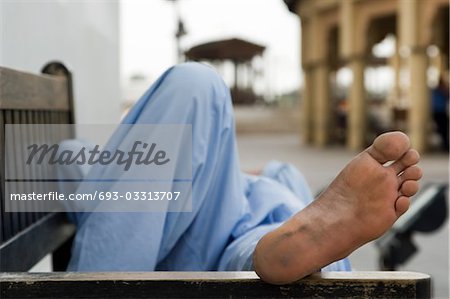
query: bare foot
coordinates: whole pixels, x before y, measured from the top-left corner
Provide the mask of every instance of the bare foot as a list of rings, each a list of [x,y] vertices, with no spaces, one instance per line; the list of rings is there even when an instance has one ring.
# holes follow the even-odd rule
[[[280,284],[295,281],[333,262],[343,258],[362,245],[382,235],[409,208],[409,198],[418,191],[418,181],[422,175],[421,169],[416,165],[419,161],[419,154],[414,149],[410,149],[410,141],[404,133],[393,132],[378,136],[372,145],[353,159],[341,172],[324,192],[310,205],[298,213],[277,229],[266,235],[259,241],[254,254],[254,268],[260,277],[270,283]]]

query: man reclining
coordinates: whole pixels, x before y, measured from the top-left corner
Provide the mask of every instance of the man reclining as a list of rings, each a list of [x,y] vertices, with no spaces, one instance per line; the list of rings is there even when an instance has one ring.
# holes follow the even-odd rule
[[[240,170],[234,127],[234,119],[229,90],[216,72],[210,67],[196,63],[186,63],[170,68],[154,83],[123,120],[123,124],[192,124],[192,211],[181,213],[160,212],[144,213],[84,213],[76,215],[77,230],[68,271],[166,271],[254,270],[265,281],[276,284],[289,283],[319,270],[351,270],[346,257],[360,246],[382,235],[409,208],[409,198],[418,191],[418,181],[423,173],[418,166],[419,154],[411,148],[408,137],[400,132],[387,133],[376,138],[373,144],[354,158],[338,175],[325,191],[314,200],[301,174],[290,165],[274,162],[267,165],[259,176],[244,175]],[[64,179],[85,176],[89,169],[63,169],[60,174]],[[81,147],[76,141],[66,142],[65,147]]]

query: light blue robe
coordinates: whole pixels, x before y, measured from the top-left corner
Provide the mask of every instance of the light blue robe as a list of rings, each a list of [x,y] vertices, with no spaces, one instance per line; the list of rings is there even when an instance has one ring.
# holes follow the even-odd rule
[[[241,173],[235,135],[234,120],[229,90],[218,74],[210,67],[197,63],[185,63],[169,69],[156,81],[131,110],[124,120],[123,124],[192,124],[192,212],[176,213],[172,212],[120,213],[83,213],[72,215],[77,225],[77,232],[72,251],[72,256],[68,270],[73,271],[143,271],[166,270],[189,271],[227,270],[250,270],[253,250],[261,237],[278,226],[313,200],[311,193],[303,177],[293,166],[277,162],[271,162],[265,168],[261,176],[249,176]],[[60,176],[64,179],[80,178],[97,170],[93,168],[61,169]],[[325,270],[350,270],[349,260],[345,259],[327,266]],[[78,141],[65,142],[65,147],[81,147]],[[110,140],[121,137],[113,135]]]

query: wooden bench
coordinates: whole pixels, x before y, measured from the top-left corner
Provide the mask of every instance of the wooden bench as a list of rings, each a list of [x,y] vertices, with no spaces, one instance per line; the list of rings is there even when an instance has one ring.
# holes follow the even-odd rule
[[[310,276],[295,283],[281,286],[267,284],[261,281],[254,272],[132,272],[125,273],[116,272],[108,273],[56,273],[22,274],[10,273],[2,275],[1,288],[2,298],[430,298],[429,276],[424,274],[408,272],[341,272],[319,273]]]
[[[53,261],[55,270],[61,270],[65,269],[69,256],[70,245],[62,246],[74,235],[75,227],[67,221],[65,215],[61,213],[44,213],[6,212],[4,199],[5,181],[5,153],[6,149],[5,138],[5,125],[10,124],[71,124],[74,120],[71,75],[67,68],[61,63],[53,62],[43,67],[42,75],[36,75],[0,67],[0,164],[1,196],[0,213],[1,217],[0,244],[0,271],[26,271],[49,253],[54,252]],[[70,135],[55,134],[43,131],[39,131],[34,138],[45,138],[55,143],[71,137]],[[45,185],[35,182],[30,182],[22,185],[29,191],[37,191],[44,192]],[[45,130],[45,126],[40,126],[41,130]]]
[[[409,272],[341,272],[317,273],[292,284],[280,286],[268,284],[262,281],[252,272],[144,272],[76,273],[62,272],[40,273],[26,273],[29,269],[46,255],[52,253],[53,257],[53,271],[64,271],[70,256],[71,241],[76,228],[67,221],[63,213],[15,213],[5,212],[4,197],[5,184],[4,165],[4,155],[6,147],[4,132],[5,124],[68,124],[73,123],[72,89],[70,72],[61,63],[51,63],[44,67],[42,75],[30,74],[0,67],[0,170],[1,187],[0,274],[0,298],[7,298],[196,298],[308,298],[312,297],[329,298],[363,297],[372,298],[430,298],[430,277],[425,274]],[[32,183],[28,185],[29,190],[43,190],[41,185]],[[56,142],[70,136],[50,136]]]

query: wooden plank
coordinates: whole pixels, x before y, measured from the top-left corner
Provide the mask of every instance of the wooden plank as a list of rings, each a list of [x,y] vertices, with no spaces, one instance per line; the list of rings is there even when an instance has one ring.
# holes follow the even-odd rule
[[[19,158],[25,150],[22,144],[23,136],[20,132],[22,128],[21,126],[14,126],[14,133],[13,140],[7,140],[13,143],[14,152],[9,152],[14,154],[13,158],[15,162],[15,168],[14,172],[18,178],[25,178],[24,173],[25,165],[21,162],[24,162]],[[19,232],[27,227],[26,214],[28,213],[18,212],[14,213],[14,217],[17,217],[19,225]],[[13,111],[13,124],[22,124],[20,115],[22,111],[17,110]],[[26,193],[25,184],[23,183],[17,183],[16,186],[15,192]],[[16,202],[15,204],[17,211],[21,211],[21,208],[24,204],[20,202]],[[9,200],[7,197],[5,200]]]
[[[0,137],[1,143],[0,156],[0,181],[1,185],[0,222],[0,271],[26,271],[44,256],[53,251],[70,238],[74,233],[74,226],[66,222],[64,214],[32,213],[5,213],[4,191],[5,148],[14,153],[14,149],[24,149],[19,139],[12,138],[8,145],[4,143],[4,124],[9,123],[13,124],[28,123],[32,124],[41,123],[59,124],[61,120],[54,115],[63,115],[65,123],[70,122],[69,118],[73,115],[71,76],[69,71],[60,63],[51,63],[46,66],[46,74],[32,74],[6,68],[0,67]],[[27,128],[28,132],[21,131],[32,140],[41,141],[45,139],[58,141],[62,136],[45,131],[41,127],[37,130]],[[42,193],[48,189],[45,184],[25,183],[23,192],[27,192],[31,190]],[[16,169],[21,175],[25,169],[15,160],[11,163],[7,163],[7,167]],[[45,176],[44,170],[31,169],[34,175],[40,175]]]
[[[9,215],[10,225],[11,237],[20,231],[19,221],[17,213],[10,212],[6,212],[8,205],[11,210],[16,208],[16,203],[10,201],[4,200],[5,206],[5,212]],[[8,170],[9,173],[13,173],[13,169],[15,169],[16,161],[14,160],[8,159],[7,160],[5,156],[5,167],[2,171]],[[13,111],[8,110],[3,112],[6,114],[4,115],[5,119],[5,124],[13,124],[13,115],[12,117]],[[5,137],[5,151],[8,153],[14,153],[14,142],[10,142],[6,143],[6,135]],[[12,185],[17,185],[17,183],[13,183]],[[6,193],[6,186],[5,191]],[[16,187],[13,188],[17,189]],[[5,173],[4,176],[5,178]]]
[[[27,130],[28,141],[29,139],[31,143],[36,143],[35,138],[36,140],[36,131],[35,126],[29,126],[28,125]],[[33,111],[29,110],[27,111],[26,112],[26,123],[31,124],[35,124],[33,113]],[[31,190],[36,191],[34,192],[39,192],[38,182],[31,182],[30,185]],[[38,218],[38,216],[36,212],[29,212],[28,214],[30,215],[31,219],[31,223],[35,222]],[[36,177],[36,168],[34,164],[32,164],[30,168],[31,175],[32,177]],[[36,207],[37,203],[31,202],[33,203],[29,203],[27,204],[34,206],[32,207]]]
[[[95,298],[99,297],[106,298],[430,298],[430,275],[412,272],[329,272],[317,273],[291,284],[281,286],[268,284],[260,280],[254,272],[127,272],[89,273],[55,272],[51,273],[0,273],[1,298]]]
[[[5,213],[5,206],[4,197],[5,189],[4,174],[5,166],[4,159],[5,147],[4,138],[5,138],[4,134],[5,122],[4,111],[0,111],[0,193],[0,197],[1,201],[0,204],[0,212],[2,216],[0,221],[1,227],[0,226],[1,234],[0,243],[4,242],[4,241],[12,236],[11,225],[10,213]]]
[[[60,246],[74,234],[75,230],[75,226],[67,221],[65,214],[61,213],[49,213],[4,243],[0,245],[0,271],[25,271],[29,269],[46,255],[52,252]]]
[[[25,110],[50,110],[69,111],[70,108],[67,79],[63,76],[37,75],[18,71],[6,68],[0,67],[0,109]]]

